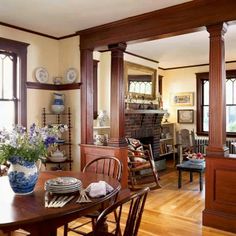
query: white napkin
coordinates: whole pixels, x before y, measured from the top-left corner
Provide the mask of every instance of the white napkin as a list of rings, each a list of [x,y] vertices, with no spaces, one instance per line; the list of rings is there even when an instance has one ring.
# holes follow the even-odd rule
[[[92,183],[86,188],[86,192],[88,192],[89,196],[93,198],[98,197],[104,196],[112,191],[113,191],[113,187],[109,185],[109,184],[104,181],[100,181],[98,182]]]

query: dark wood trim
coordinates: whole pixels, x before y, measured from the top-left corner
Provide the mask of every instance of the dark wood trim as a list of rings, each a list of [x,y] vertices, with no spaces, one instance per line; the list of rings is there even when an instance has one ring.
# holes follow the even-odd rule
[[[160,95],[162,95],[163,89],[163,76],[162,75],[158,75],[158,91]]]
[[[161,69],[166,70],[171,70],[182,69],[196,67],[209,66],[209,63],[202,63],[204,64],[190,65],[176,67],[164,68]]]
[[[98,65],[99,61],[97,60],[93,60],[93,119],[97,119],[98,113],[98,94],[97,96],[98,92]]]
[[[13,94],[14,104],[15,114],[14,123],[16,124],[18,123],[19,111],[19,107],[18,109],[19,103],[19,99],[17,99],[17,93],[18,95],[17,87],[18,83],[19,83],[17,79],[18,79],[17,76],[17,54],[13,53]]]
[[[164,70],[171,70],[182,69],[196,67],[209,66],[209,63],[204,63],[202,64],[190,65],[175,67],[171,67],[167,68],[159,67],[159,69]],[[224,63],[228,64],[232,63],[236,63],[236,60],[231,60],[233,61],[227,61]]]
[[[206,25],[211,25],[215,23],[222,22],[232,21],[236,19],[236,1],[232,0],[228,0],[226,5],[224,0],[210,0],[208,1],[202,0],[192,1],[166,8],[121,20],[77,32],[81,37],[80,48],[95,48],[101,46],[108,45],[117,42],[135,42],[138,40],[151,40],[162,37],[168,37],[183,33],[190,32],[205,28]]]
[[[0,48],[2,49],[11,51],[14,50],[14,52],[18,54],[23,51],[24,51],[26,46],[27,48],[30,44],[23,42],[18,41],[4,38],[0,37],[0,46],[1,46]]]
[[[53,39],[58,40],[58,38],[50,35],[46,34],[31,30],[21,27],[17,26],[2,22],[0,22],[0,25],[12,28],[23,31],[29,33],[35,34],[41,36]]]
[[[56,40],[60,40],[73,37],[78,36],[78,34],[76,33],[71,34],[59,37],[57,37],[50,35],[46,34],[36,31],[28,29],[14,25],[2,22],[0,22],[0,25],[11,28],[22,31],[29,33],[34,34],[45,37]]]
[[[81,91],[81,143],[84,144],[93,144],[93,49],[86,49],[88,50],[81,49],[80,55],[81,69],[81,81],[83,84],[83,88]]]
[[[206,188],[205,195],[206,193],[205,202],[205,208],[203,212],[203,225],[211,227],[218,228],[222,230],[229,231],[236,233],[236,202],[235,200],[236,188],[234,187],[236,182],[236,155],[231,155],[226,158],[216,156],[206,157],[206,169],[205,182]]]
[[[55,38],[58,40],[61,40],[73,37],[78,36],[78,34],[76,33],[72,33],[74,34],[71,34],[59,37]]]
[[[203,85],[202,87],[203,80],[209,79],[209,72],[204,72],[202,73],[196,73],[196,77],[197,101],[197,133],[198,135],[202,135],[207,134],[208,136],[208,132],[203,132],[203,124],[202,120],[203,114],[202,106],[203,100],[202,102],[203,94]]]
[[[27,93],[25,84],[27,80],[27,48],[30,44],[26,43],[13,40],[11,40],[0,37],[0,48],[3,50],[10,51],[16,54],[19,59],[19,69],[20,67],[19,74],[19,98],[20,102],[18,108],[18,123],[26,127],[27,125]]]
[[[196,86],[197,92],[196,90],[197,96],[197,107],[196,105],[197,111],[197,132],[196,130],[197,135],[202,136],[207,136],[210,134],[207,132],[205,132],[204,133],[202,124],[203,124],[202,120],[203,114],[202,106],[201,106],[203,102],[202,100],[203,96],[203,85],[202,87],[203,80],[209,80],[209,72],[199,72],[201,73],[196,73]],[[226,73],[226,77],[227,79],[236,77],[236,70],[227,70]],[[235,134],[233,133],[227,132],[227,137],[235,137]]]
[[[26,82],[26,87],[29,89],[33,89],[50,90],[69,90],[80,89],[80,88],[82,84],[83,83],[79,83],[63,84],[58,85],[52,84],[41,83],[33,82]]]
[[[126,51],[124,53],[137,57],[143,59],[153,62],[158,64],[160,62],[146,57],[130,52]]]
[[[209,63],[204,63],[202,64],[190,65],[175,67],[163,68],[165,67],[158,67],[158,69],[165,70],[171,70],[182,69],[196,67],[209,66]],[[137,54],[133,54],[135,53],[125,51],[124,53],[126,53],[136,57],[144,59],[155,63],[159,63],[159,61],[154,60],[147,57],[142,56]],[[228,64],[232,63],[236,63],[236,60],[230,60],[232,61],[227,61],[224,63]],[[100,53],[105,52],[111,51],[108,49],[106,50],[99,50]]]

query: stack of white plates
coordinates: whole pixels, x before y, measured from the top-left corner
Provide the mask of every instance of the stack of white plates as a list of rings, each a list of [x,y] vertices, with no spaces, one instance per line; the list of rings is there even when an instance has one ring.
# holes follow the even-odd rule
[[[45,190],[50,192],[52,193],[61,194],[66,193],[70,193],[78,191],[82,188],[82,182],[78,179],[71,177],[59,177],[57,178],[51,179],[46,181],[45,184]]]

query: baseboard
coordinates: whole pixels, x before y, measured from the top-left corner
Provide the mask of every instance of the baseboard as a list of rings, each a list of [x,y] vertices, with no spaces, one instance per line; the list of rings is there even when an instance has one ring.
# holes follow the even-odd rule
[[[205,209],[203,212],[203,225],[206,226],[216,228],[222,230],[231,232],[236,233],[236,215],[229,214],[222,212]]]

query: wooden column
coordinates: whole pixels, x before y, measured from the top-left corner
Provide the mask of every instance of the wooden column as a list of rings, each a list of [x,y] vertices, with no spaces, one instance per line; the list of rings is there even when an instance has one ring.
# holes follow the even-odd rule
[[[207,29],[210,34],[210,68],[209,73],[210,91],[209,122],[209,145],[207,148],[207,155],[211,155],[224,156],[228,153],[228,149],[225,145],[226,137],[226,112],[225,89],[225,82],[226,78],[225,65],[225,58],[224,35],[227,28],[225,23],[220,23],[220,24],[208,26]]]
[[[124,61],[123,57],[124,51],[127,45],[123,43],[111,45],[108,47],[111,51],[111,106],[110,110],[111,118],[111,124],[109,144],[107,145],[117,147],[127,146],[125,139],[125,117],[124,110],[125,112],[124,101],[124,95],[125,91],[124,84]]]
[[[92,98],[93,90],[93,50],[91,49],[81,49],[81,53],[80,57],[81,63],[81,80],[82,84],[81,95],[81,143],[86,144],[93,144],[93,96]]]
[[[210,35],[210,69],[209,73],[210,89],[210,105],[209,138],[209,145],[207,149],[205,184],[205,208],[203,212],[203,225],[217,228],[236,233],[236,228],[235,224],[236,220],[236,203],[235,198],[236,190],[235,192],[236,180],[236,162],[235,155],[227,155],[228,150],[225,146],[226,135],[225,106],[225,82],[226,84],[224,49],[224,35],[226,31],[226,25],[224,23],[210,26],[206,27]]]

